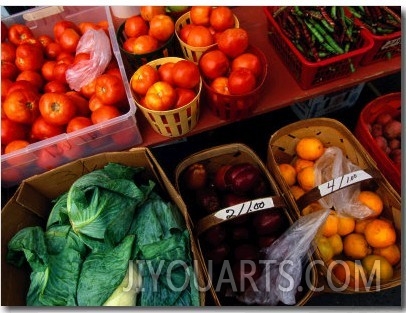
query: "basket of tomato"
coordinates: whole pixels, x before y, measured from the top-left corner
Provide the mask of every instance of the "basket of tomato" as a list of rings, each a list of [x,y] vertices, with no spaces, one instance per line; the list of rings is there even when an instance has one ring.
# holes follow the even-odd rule
[[[154,130],[163,136],[174,137],[182,136],[194,128],[198,122],[200,109],[199,104],[202,85],[202,81],[198,66],[191,61],[182,58],[174,57],[168,57],[155,60],[141,66],[135,71],[130,80],[130,84],[136,105],[140,108],[146,118]]]
[[[192,6],[189,12],[187,12],[177,19],[175,26],[175,33],[179,42],[183,54],[186,59],[196,62],[198,62],[202,54],[207,50],[216,45],[218,35],[225,30],[229,28],[239,28],[239,23],[238,18],[235,16],[230,8],[222,6],[217,7],[205,6]]]
[[[175,24],[171,17],[166,14],[165,7],[157,7],[153,10],[145,10],[150,7],[141,7],[140,15],[135,15],[128,18],[119,27],[116,34],[119,46],[122,53],[126,58],[131,67],[135,69],[148,62],[159,58],[171,56],[175,55],[175,33]]]

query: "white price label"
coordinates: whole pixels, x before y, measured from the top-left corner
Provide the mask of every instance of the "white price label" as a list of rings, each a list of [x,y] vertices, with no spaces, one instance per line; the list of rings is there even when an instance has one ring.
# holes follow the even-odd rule
[[[371,178],[373,177],[369,174],[362,170],[358,170],[358,171],[353,172],[336,178],[320,185],[318,187],[320,194],[322,197],[331,193],[338,190],[354,184]]]
[[[245,202],[229,207],[223,209],[215,213],[214,216],[222,220],[226,220],[240,216],[251,212],[258,211],[271,208],[275,206],[273,199],[271,197],[267,197]]]

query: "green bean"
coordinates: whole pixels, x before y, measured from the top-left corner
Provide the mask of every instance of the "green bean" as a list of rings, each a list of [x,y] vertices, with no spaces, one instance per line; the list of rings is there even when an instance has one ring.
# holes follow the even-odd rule
[[[338,44],[330,35],[326,33],[320,24],[316,23],[312,24],[314,25],[316,29],[320,34],[336,52],[338,54],[343,54],[344,52],[343,50]]]

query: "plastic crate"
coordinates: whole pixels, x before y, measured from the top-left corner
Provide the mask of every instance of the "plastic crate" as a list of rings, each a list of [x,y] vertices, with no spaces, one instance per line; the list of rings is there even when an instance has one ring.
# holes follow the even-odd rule
[[[362,109],[355,130],[355,136],[376,161],[378,167],[399,194],[401,193],[401,173],[400,168],[395,165],[393,161],[389,158],[387,154],[382,151],[375,142],[367,125],[371,125],[379,114],[384,113],[389,113],[394,118],[400,117],[401,111],[401,93],[391,93],[378,97],[370,102]]]
[[[328,94],[315,97],[309,100],[297,103],[291,106],[292,111],[296,114],[298,118],[303,119],[324,116],[330,114],[339,110],[352,107],[357,101],[366,83],[362,83],[351,88],[346,89],[343,91],[339,91]]]
[[[269,38],[276,51],[290,72],[294,77],[302,89],[307,89],[327,83],[343,77],[349,76],[359,65],[364,55],[372,48],[373,42],[372,38],[366,35],[365,29],[361,29],[361,39],[357,43],[357,48],[347,53],[324,59],[318,62],[309,62],[289,39],[283,33],[280,26],[273,17],[273,12],[279,7],[265,7],[264,10],[267,18]]]
[[[33,31],[34,35],[46,34],[53,37],[52,25],[63,18],[78,23],[83,21],[96,22],[107,19],[109,23],[109,35],[111,39],[113,54],[118,63],[124,84],[129,104],[129,109],[127,113],[102,123],[96,124],[68,134],[66,133],[31,144],[25,148],[1,156],[2,178],[2,186],[7,187],[19,184],[22,180],[30,176],[41,173],[49,169],[79,158],[103,152],[124,150],[142,143],[142,139],[135,116],[136,106],[132,98],[129,85],[117,43],[110,13],[107,7],[63,6],[54,6],[37,8],[8,17],[2,20],[8,26],[17,23],[25,24]],[[44,162],[46,166],[41,166]]]

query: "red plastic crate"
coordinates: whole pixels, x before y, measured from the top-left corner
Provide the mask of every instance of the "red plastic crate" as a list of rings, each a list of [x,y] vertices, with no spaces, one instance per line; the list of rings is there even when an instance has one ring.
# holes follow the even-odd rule
[[[371,37],[366,35],[366,30],[361,28],[361,40],[358,41],[358,48],[347,53],[329,58],[316,62],[312,62],[308,61],[289,39],[285,36],[279,25],[273,17],[273,13],[277,10],[278,7],[264,7],[264,11],[267,17],[269,38],[283,62],[290,72],[294,77],[302,89],[308,89],[343,77],[348,76],[352,73],[351,65],[356,70],[362,58],[373,46],[373,41]]]
[[[361,112],[356,126],[355,133],[356,137],[375,160],[379,169],[399,194],[401,193],[401,171],[387,155],[376,144],[369,130],[368,125],[372,123],[380,113],[389,113],[393,118],[400,116],[401,112],[401,92],[391,93],[377,98],[367,104]]]

